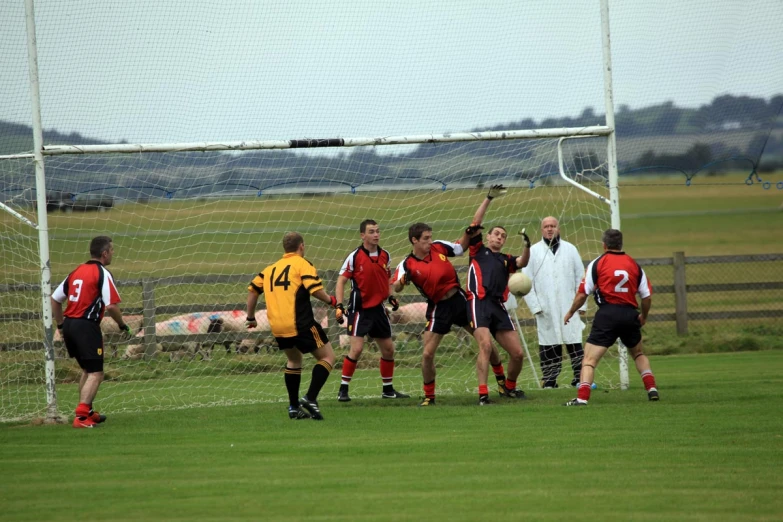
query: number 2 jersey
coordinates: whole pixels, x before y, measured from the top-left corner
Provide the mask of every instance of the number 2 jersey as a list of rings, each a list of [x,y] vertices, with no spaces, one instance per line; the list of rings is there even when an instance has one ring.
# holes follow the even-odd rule
[[[254,278],[248,286],[248,290],[265,295],[268,320],[274,337],[295,337],[310,329],[315,321],[310,300],[311,294],[323,289],[323,285],[312,263],[296,253],[287,253],[280,260],[266,268]]]
[[[599,307],[606,304],[625,305],[638,308],[636,297],[637,292],[643,299],[652,295],[652,288],[645,273],[635,260],[623,252],[613,251],[607,251],[594,260],[587,266],[584,278],[581,282],[578,291],[587,295],[593,294],[595,300]]]
[[[64,317],[75,319],[85,319],[100,323],[103,317],[106,306],[119,303],[121,300],[111,273],[99,262],[99,261],[91,260],[80,265],[72,272],[66,278],[55,290],[52,295],[53,299],[60,303],[67,301]]]

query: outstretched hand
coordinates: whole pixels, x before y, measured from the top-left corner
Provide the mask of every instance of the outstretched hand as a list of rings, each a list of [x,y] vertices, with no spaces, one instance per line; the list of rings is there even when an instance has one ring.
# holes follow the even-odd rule
[[[466,228],[465,232],[468,236],[472,236],[477,232],[485,228],[481,225],[472,224]]]
[[[526,229],[523,228],[519,233],[523,240],[524,244],[526,248],[530,248],[531,244],[529,237],[526,233]]]
[[[496,197],[504,195],[507,191],[505,187],[501,184],[497,184],[491,186],[487,194],[487,199],[491,200]]]

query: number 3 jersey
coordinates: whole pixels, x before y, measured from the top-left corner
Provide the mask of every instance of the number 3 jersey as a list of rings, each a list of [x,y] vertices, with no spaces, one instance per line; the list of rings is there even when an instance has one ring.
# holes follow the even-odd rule
[[[55,290],[52,295],[53,299],[60,303],[67,301],[64,317],[75,319],[85,319],[100,323],[103,317],[106,306],[119,303],[121,300],[111,273],[110,273],[99,261],[91,260],[80,265],[72,272],[66,278]]]
[[[323,289],[323,285],[312,263],[295,253],[287,253],[280,260],[266,268],[253,279],[248,287],[248,291],[254,291],[259,294],[264,292],[267,310],[267,315],[273,335],[277,337],[294,337],[303,332],[308,331],[315,321],[310,300],[311,294]]]
[[[580,284],[578,291],[587,295],[593,294],[596,302],[600,306],[607,304],[625,305],[638,308],[636,297],[637,292],[643,299],[652,295],[652,288],[644,271],[633,258],[623,252],[608,251],[594,260],[587,266],[584,278]]]

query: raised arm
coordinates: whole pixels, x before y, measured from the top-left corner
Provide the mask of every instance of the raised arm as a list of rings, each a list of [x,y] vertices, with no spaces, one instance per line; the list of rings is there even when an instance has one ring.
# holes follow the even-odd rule
[[[470,242],[470,238],[480,233],[482,223],[490,202],[496,197],[500,196],[506,193],[505,187],[501,184],[491,186],[485,198],[479,206],[476,211],[469,227],[468,226],[459,241],[459,244],[462,246],[463,250],[467,250]]]

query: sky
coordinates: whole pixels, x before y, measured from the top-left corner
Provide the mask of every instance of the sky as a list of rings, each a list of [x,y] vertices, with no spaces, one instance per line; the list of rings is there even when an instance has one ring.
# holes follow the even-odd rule
[[[479,2],[474,0],[365,2],[211,0],[108,2],[101,0],[46,1],[35,6],[43,127],[103,140],[142,143],[411,135],[465,131],[534,118],[578,116],[587,106],[604,113],[604,87],[599,0],[536,1],[526,0]],[[614,105],[638,108],[671,101],[682,107],[697,107],[724,93],[766,98],[783,93],[783,5],[779,0],[724,1],[610,0],[610,11]],[[23,1],[0,2],[0,120],[29,124],[31,115]]]

